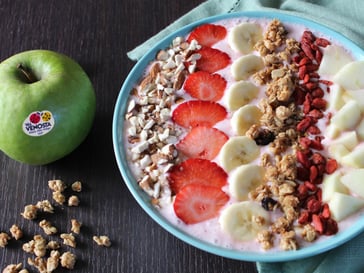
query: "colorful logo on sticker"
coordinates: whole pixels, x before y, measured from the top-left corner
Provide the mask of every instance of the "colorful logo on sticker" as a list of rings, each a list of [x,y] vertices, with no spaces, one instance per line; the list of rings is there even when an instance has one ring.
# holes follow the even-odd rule
[[[44,111],[35,111],[29,114],[28,116],[23,123],[23,129],[24,133],[30,136],[34,136],[35,137],[44,135],[50,132],[54,127],[55,122],[54,119],[53,115],[50,111],[46,110],[42,110]]]

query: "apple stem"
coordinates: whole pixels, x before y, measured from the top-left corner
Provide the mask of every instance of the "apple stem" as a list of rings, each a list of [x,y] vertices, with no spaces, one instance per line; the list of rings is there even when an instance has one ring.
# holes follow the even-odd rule
[[[38,81],[36,77],[34,75],[30,70],[30,69],[25,68],[22,64],[18,64],[17,67],[21,72],[23,76],[25,76],[26,81],[30,84],[35,82]]]

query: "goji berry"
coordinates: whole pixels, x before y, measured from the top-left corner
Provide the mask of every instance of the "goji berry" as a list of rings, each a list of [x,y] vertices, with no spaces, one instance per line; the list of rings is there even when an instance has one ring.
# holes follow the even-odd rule
[[[315,229],[319,234],[323,234],[324,232],[324,225],[321,219],[317,214],[313,214],[312,217],[312,223]]]
[[[323,117],[324,115],[321,110],[317,109],[315,109],[311,110],[308,114],[310,116],[316,119],[324,118]]]
[[[314,214],[318,214],[321,210],[321,204],[322,206],[321,202],[315,199],[310,199],[307,203],[307,209],[310,213]]]
[[[307,189],[312,192],[316,192],[318,188],[317,187],[316,185],[309,181],[305,181],[304,184]]]
[[[319,187],[315,193],[316,197],[317,200],[322,201],[322,189],[320,188]]]
[[[311,139],[310,139],[306,137],[301,137],[299,140],[299,142],[302,148],[304,149],[308,149],[310,147],[311,143]]]
[[[312,122],[311,118],[310,117],[306,117],[300,121],[297,125],[296,127],[298,131],[303,133],[306,132],[307,129],[311,126]]]
[[[328,159],[326,162],[326,166],[325,170],[327,174],[331,174],[336,171],[336,170],[338,166],[337,161],[334,159]]]
[[[316,166],[314,165],[313,164],[310,168],[310,173],[309,180],[312,184],[318,176],[318,170]]]
[[[323,150],[324,148],[320,140],[319,142],[317,139],[315,139],[311,141],[310,147],[313,149],[319,150]]]
[[[323,38],[318,38],[315,40],[315,44],[318,46],[322,47],[326,47],[331,44],[327,39]]]
[[[308,180],[309,178],[309,170],[306,168],[299,166],[297,168],[297,179],[303,181]]]
[[[302,225],[309,223],[311,221],[310,217],[311,219],[310,215],[311,216],[309,212],[305,210],[301,211],[301,212],[298,218],[298,223]]]
[[[301,66],[311,63],[311,60],[309,58],[305,57],[300,60],[298,65]]]
[[[322,88],[318,87],[311,92],[313,98],[323,98],[324,96],[324,90],[323,92]]]
[[[310,166],[311,165],[308,157],[307,154],[306,154],[302,151],[297,151],[296,154],[298,162],[302,164],[302,166],[308,169]]]
[[[312,106],[317,109],[320,109],[325,110],[327,105],[326,99],[325,101],[323,98],[314,98],[312,101]]]
[[[313,163],[313,164],[318,165],[322,164],[326,164],[326,161],[325,157],[321,154],[317,152],[316,152],[312,155],[311,159]]]
[[[326,227],[325,232],[324,234],[328,236],[336,234],[338,231],[338,226],[337,222],[333,219],[332,218],[328,218],[326,221]]]
[[[313,125],[311,125],[311,127],[310,125],[308,129],[307,127],[307,133],[309,133],[313,135],[316,135],[321,133],[321,131],[317,126]]]
[[[312,32],[308,30],[305,30],[302,35],[302,39],[306,39],[311,42],[314,42],[316,38]]]
[[[325,218],[327,219],[331,217],[331,213],[329,207],[329,206],[326,202],[324,205],[323,203],[321,215]]]
[[[317,82],[308,82],[304,84],[305,88],[311,91],[317,88],[318,86]]]
[[[302,50],[307,57],[312,60],[315,60],[314,52],[311,47],[310,44],[306,43],[302,43],[301,46]]]
[[[322,52],[318,49],[318,50],[315,51],[315,58],[317,62],[318,63],[320,64],[322,60],[323,56]]]
[[[313,72],[318,70],[319,66],[316,64],[314,64],[310,63],[312,64],[307,64],[306,67],[307,72]]]
[[[333,82],[328,80],[319,80],[320,83],[330,86],[333,85]]]
[[[302,201],[306,199],[309,193],[309,190],[304,183],[301,183],[297,188],[297,197]]]

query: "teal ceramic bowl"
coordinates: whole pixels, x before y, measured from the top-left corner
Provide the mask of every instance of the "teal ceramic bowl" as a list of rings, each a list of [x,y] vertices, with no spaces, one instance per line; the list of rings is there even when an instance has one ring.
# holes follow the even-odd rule
[[[124,82],[121,89],[115,105],[112,128],[113,144],[116,160],[123,179],[134,198],[151,218],[167,231],[186,243],[205,251],[220,256],[238,260],[268,262],[275,262],[295,260],[316,255],[339,246],[353,238],[364,230],[364,216],[362,216],[349,228],[316,244],[311,245],[295,251],[265,252],[247,252],[224,248],[208,243],[190,235],[175,226],[165,219],[151,203],[150,199],[147,195],[137,184],[128,165],[126,159],[123,136],[124,116],[126,110],[129,94],[133,87],[140,79],[143,72],[151,60],[155,58],[156,53],[161,49],[168,47],[175,36],[185,36],[195,27],[204,23],[210,23],[225,19],[237,17],[248,17],[257,18],[278,19],[283,22],[300,24],[306,26],[311,30],[320,32],[340,43],[347,48],[351,50],[355,58],[360,59],[364,59],[364,51],[355,44],[340,34],[326,27],[309,20],[281,13],[261,12],[242,12],[240,13],[233,13],[211,17],[196,22],[186,26],[167,36],[150,49],[145,55],[134,67]]]

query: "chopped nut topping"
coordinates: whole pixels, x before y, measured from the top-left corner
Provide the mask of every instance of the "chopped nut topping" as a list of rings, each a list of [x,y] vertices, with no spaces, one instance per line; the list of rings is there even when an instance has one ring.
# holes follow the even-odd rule
[[[110,247],[111,246],[111,242],[108,236],[103,235],[101,236],[93,236],[93,240],[100,246]]]

